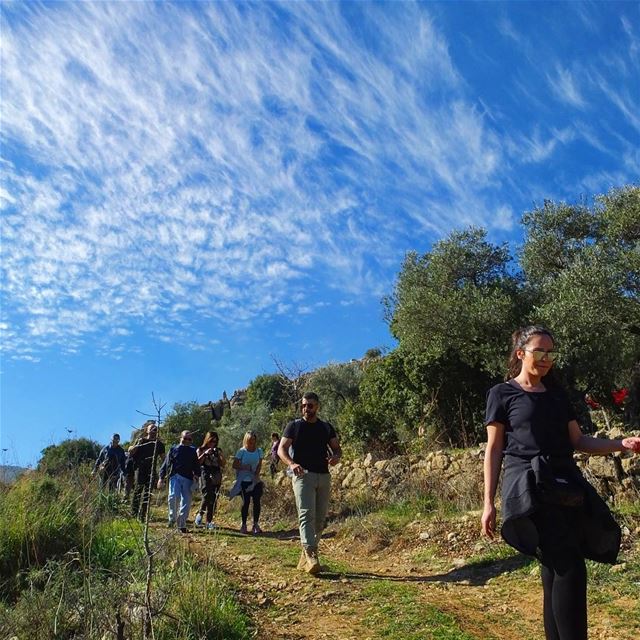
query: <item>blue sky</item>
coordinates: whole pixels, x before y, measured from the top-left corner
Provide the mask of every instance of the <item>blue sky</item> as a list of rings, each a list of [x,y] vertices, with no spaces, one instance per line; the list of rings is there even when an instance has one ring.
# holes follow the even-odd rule
[[[639,179],[640,19],[638,2],[437,2],[153,3],[149,2],[29,3],[4,1],[1,6],[2,280],[1,442],[5,464],[34,464],[42,448],[73,434],[106,442],[114,429],[126,437],[151,407],[151,392],[165,402],[215,400],[274,368],[271,355],[309,367],[362,356],[369,347],[394,345],[382,317],[381,296],[390,292],[406,250],[424,251],[452,230],[472,224],[485,227],[493,241],[518,243],[520,214],[547,198],[572,201]]]

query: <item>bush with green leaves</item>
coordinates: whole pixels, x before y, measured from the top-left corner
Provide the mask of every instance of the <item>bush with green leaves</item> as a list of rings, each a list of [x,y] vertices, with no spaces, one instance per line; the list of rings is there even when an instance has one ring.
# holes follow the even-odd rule
[[[525,214],[523,220],[526,235],[521,257],[522,268],[535,305],[529,318],[548,325],[554,331],[562,357],[560,363],[566,380],[584,393],[588,392],[606,407],[612,408],[611,390],[627,386],[630,392],[627,421],[636,428],[640,422],[640,187],[627,186],[597,197],[593,205],[545,202],[543,206]]]
[[[75,469],[81,464],[95,461],[99,454],[101,447],[97,442],[86,438],[79,438],[75,439],[67,439],[56,445],[51,445],[42,450],[40,459],[38,463],[38,469],[45,471],[52,475],[69,472]]]
[[[330,363],[311,372],[306,383],[304,391],[312,391],[318,394],[320,401],[320,410],[319,414],[322,419],[331,423],[339,430],[341,429],[340,413],[348,402],[356,402],[359,396],[363,370],[362,364],[358,361],[346,363]]]
[[[178,402],[174,404],[170,412],[167,414],[161,427],[161,438],[170,446],[179,442],[181,431],[190,431],[193,435],[195,447],[200,445],[206,432],[215,429],[211,422],[211,416],[210,412],[202,409],[198,402],[194,401]],[[132,435],[132,442],[135,438]]]

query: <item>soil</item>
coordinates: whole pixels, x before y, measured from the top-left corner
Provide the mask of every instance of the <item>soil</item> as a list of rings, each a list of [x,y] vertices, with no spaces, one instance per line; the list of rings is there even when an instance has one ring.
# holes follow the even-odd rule
[[[415,520],[392,534],[373,528],[335,521],[325,530],[320,550],[323,569],[315,578],[296,569],[300,546],[296,529],[267,532],[257,536],[240,534],[230,520],[221,522],[213,533],[195,529],[184,538],[194,553],[211,555],[229,576],[255,621],[258,640],[372,640],[383,637],[400,639],[403,635],[383,634],[378,623],[385,600],[370,594],[374,585],[413,585],[412,596],[416,599],[411,611],[419,617],[421,611],[436,609],[455,620],[456,635],[424,635],[428,638],[472,638],[480,640],[543,640],[541,590],[538,565],[522,556],[512,554],[504,543],[481,540],[478,529],[479,513],[468,514],[444,520]],[[595,601],[590,603],[590,640],[633,640],[640,637],[640,613],[637,600],[627,595],[616,593],[599,586]],[[638,545],[627,542],[627,554],[637,554]]]

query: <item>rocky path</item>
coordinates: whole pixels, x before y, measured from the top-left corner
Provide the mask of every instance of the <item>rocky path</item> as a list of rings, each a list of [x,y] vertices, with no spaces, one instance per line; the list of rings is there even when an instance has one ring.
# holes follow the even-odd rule
[[[322,571],[316,578],[295,570],[300,550],[296,530],[283,530],[258,536],[244,535],[224,524],[213,533],[196,530],[186,537],[193,553],[210,555],[235,583],[244,602],[254,615],[260,640],[376,640],[382,638],[394,640],[542,640],[541,619],[541,591],[537,566],[520,556],[513,556],[504,545],[479,541],[475,514],[452,522],[412,523],[389,544],[382,545],[375,530],[343,530],[339,524],[327,528],[321,549]],[[590,602],[590,639],[595,640],[633,640],[640,635],[640,613],[633,597],[610,588],[605,579],[605,586],[596,588],[595,601]]]

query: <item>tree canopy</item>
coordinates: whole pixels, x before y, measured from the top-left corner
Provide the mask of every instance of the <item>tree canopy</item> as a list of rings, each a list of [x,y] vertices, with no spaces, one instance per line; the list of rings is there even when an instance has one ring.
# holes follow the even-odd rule
[[[85,438],[78,438],[76,439],[67,439],[56,445],[51,445],[42,450],[40,459],[38,463],[38,469],[54,475],[76,469],[80,464],[96,461],[102,447],[95,441]]]

